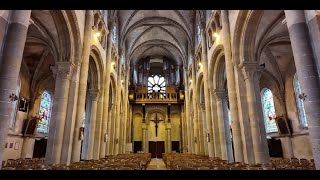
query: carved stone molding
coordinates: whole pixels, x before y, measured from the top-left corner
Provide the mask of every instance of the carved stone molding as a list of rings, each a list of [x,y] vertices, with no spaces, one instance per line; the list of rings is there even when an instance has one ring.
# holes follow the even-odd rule
[[[93,101],[97,101],[99,97],[99,94],[100,90],[98,89],[90,89],[89,92],[89,94]]]
[[[259,72],[259,66],[257,62],[253,62],[246,61],[242,62],[239,66],[239,68],[240,68],[245,80],[250,79],[248,80],[253,80],[254,76],[255,75],[258,70]]]
[[[72,75],[73,70],[75,66],[75,64],[71,62],[57,62],[55,65],[50,67],[53,72],[53,75],[55,79],[70,79]]]
[[[213,93],[216,101],[220,101],[224,99],[222,98],[225,98],[225,92],[221,90],[215,89],[213,89]]]

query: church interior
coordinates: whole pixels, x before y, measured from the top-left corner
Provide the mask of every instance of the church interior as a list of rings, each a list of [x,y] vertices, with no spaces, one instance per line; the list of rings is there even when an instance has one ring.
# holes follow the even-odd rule
[[[0,10],[0,161],[2,170],[288,170],[320,170],[320,10]]]

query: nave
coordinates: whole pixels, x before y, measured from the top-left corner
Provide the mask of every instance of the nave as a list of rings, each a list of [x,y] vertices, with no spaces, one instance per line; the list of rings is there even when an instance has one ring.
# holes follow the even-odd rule
[[[126,169],[131,170],[158,169],[260,169],[320,169],[320,63],[320,10],[20,10],[0,10],[0,161],[3,169]]]

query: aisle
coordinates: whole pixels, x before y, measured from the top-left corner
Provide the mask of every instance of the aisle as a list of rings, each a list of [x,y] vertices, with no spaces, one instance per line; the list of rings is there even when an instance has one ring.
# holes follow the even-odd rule
[[[155,158],[151,159],[151,161],[147,168],[147,170],[167,170],[167,169],[163,161],[163,159],[160,159]]]

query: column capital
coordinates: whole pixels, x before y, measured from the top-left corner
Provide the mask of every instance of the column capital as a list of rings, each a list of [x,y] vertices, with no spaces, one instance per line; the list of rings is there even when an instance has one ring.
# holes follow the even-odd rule
[[[205,111],[205,103],[199,103],[200,109],[203,111]]]
[[[225,91],[216,89],[213,89],[213,93],[216,101],[221,101],[225,96]]]
[[[148,128],[148,124],[146,123],[142,123],[142,128],[143,130],[147,130]]]
[[[57,79],[70,79],[75,66],[76,65],[72,62],[56,62],[56,64],[55,65],[50,67],[53,72],[54,78]]]
[[[200,29],[204,31],[205,31],[206,25],[206,19],[204,18],[200,18]]]
[[[258,75],[260,78],[261,74],[260,72],[264,69],[263,68],[259,66],[257,62],[243,61],[245,62],[240,63],[239,68],[240,68],[242,73],[244,77],[244,80],[249,79],[253,80],[254,76]],[[258,77],[257,79],[259,79]]]
[[[93,101],[97,101],[99,97],[99,93],[101,91],[98,89],[89,89],[89,94]]]

